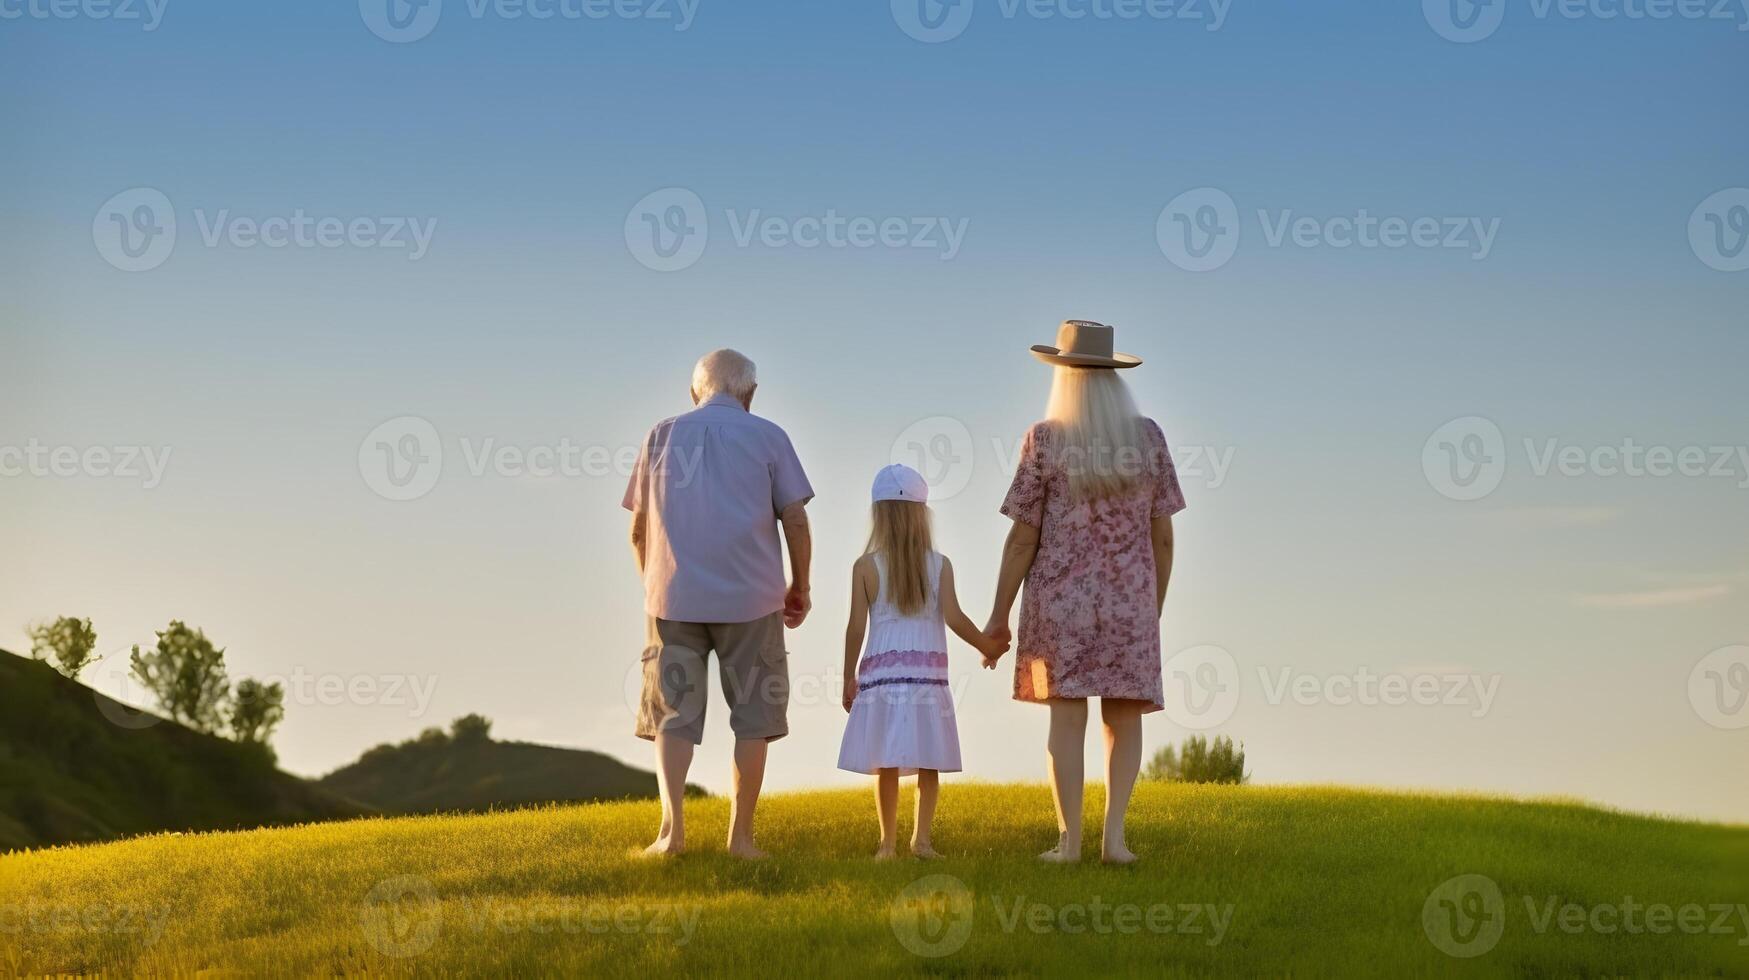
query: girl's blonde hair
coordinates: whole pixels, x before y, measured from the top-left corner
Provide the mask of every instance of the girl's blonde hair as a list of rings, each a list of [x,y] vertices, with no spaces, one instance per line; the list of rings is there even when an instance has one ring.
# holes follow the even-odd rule
[[[1128,386],[1115,369],[1056,365],[1045,417],[1056,431],[1062,462],[1067,472],[1071,499],[1091,500],[1120,495],[1133,487],[1150,472],[1140,415]]]
[[[914,615],[921,612],[929,599],[928,557],[932,549],[930,510],[925,503],[902,500],[883,500],[872,503],[872,528],[866,552],[883,558],[888,597],[902,615]]]

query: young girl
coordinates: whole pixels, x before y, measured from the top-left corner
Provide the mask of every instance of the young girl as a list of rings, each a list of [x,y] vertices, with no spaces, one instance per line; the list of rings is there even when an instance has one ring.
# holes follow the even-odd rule
[[[926,484],[920,474],[904,465],[891,465],[878,472],[872,490],[873,527],[867,551],[854,565],[850,619],[846,634],[843,704],[849,715],[838,764],[844,770],[877,775],[877,809],[882,832],[876,860],[895,857],[898,780],[902,775],[918,775],[916,822],[911,843],[912,855],[926,859],[940,857],[931,844],[931,823],[939,789],[938,774],[962,769],[947,669],[946,631],[948,627],[983,655],[987,666],[1009,648],[1007,642],[986,637],[961,610],[955,596],[951,563],[932,549]],[[872,622],[865,648],[864,631]]]

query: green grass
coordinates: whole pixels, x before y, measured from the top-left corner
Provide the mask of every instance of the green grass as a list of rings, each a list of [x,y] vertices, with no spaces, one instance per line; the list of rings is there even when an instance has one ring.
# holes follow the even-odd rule
[[[1130,840],[1144,860],[1131,868],[1039,866],[1029,857],[1054,841],[1049,797],[1043,786],[944,785],[936,837],[947,861],[872,863],[873,803],[864,791],[775,795],[761,806],[759,836],[774,858],[746,864],[722,855],[726,800],[688,801],[693,854],[654,863],[634,856],[653,831],[657,806],[645,801],[479,815],[378,819],[236,833],[151,837],[104,845],[16,853],[0,858],[0,973],[381,973],[397,975],[607,973],[883,974],[1414,975],[1749,976],[1749,828],[1666,821],[1569,804],[1328,789],[1144,785],[1132,808]],[[1498,944],[1471,960],[1442,953],[1441,884],[1461,874],[1484,875],[1500,888]],[[1672,907],[1667,934],[1612,932],[1607,912],[1629,899],[1638,906]],[[1561,906],[1570,903],[1594,924],[1563,932]],[[1138,931],[1073,931],[1086,915]],[[1700,933],[1678,927],[1685,906],[1703,907]],[[1537,921],[1552,899],[1556,918],[1539,930]],[[1181,932],[1186,905],[1205,910]],[[1422,919],[1431,894],[1436,914],[1431,932]]]

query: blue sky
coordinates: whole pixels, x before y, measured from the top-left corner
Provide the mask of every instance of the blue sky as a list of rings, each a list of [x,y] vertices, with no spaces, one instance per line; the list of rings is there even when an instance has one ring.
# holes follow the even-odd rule
[[[21,649],[25,624],[66,612],[94,618],[104,647],[122,650],[179,616],[228,645],[234,675],[418,679],[433,692],[421,711],[376,696],[293,700],[277,744],[288,768],[311,774],[470,710],[493,715],[501,735],[597,748],[643,763],[621,692],[643,632],[613,470],[544,477],[468,462],[483,448],[591,447],[610,457],[685,404],[686,371],[704,349],[735,345],[761,365],[760,411],[789,428],[817,485],[818,608],[792,642],[797,675],[833,670],[840,656],[843,582],[864,530],[866,481],[909,440],[948,447],[937,523],[977,616],[993,580],[1007,461],[1044,399],[1048,375],[1023,352],[1068,316],[1104,320],[1147,363],[1131,381],[1180,451],[1228,460],[1224,472],[1190,478],[1164,647],[1225,650],[1241,696],[1215,730],[1245,739],[1260,781],[1333,781],[1577,795],[1641,809],[1743,819],[1749,790],[1718,775],[1740,766],[1749,732],[1689,696],[1748,639],[1744,460],[1715,476],[1626,477],[1593,460],[1598,446],[1743,447],[1749,273],[1730,269],[1734,189],[1749,186],[1744,19],[1603,17],[1621,7],[1506,3],[1494,33],[1463,44],[1440,36],[1434,4],[1231,4],[1216,31],[1208,2],[1179,8],[1201,19],[1034,16],[1095,7],[974,2],[962,34],[935,44],[905,34],[905,4],[700,4],[693,19],[522,17],[448,0],[429,35],[401,44],[376,36],[360,6],[169,1],[156,25],[0,3],[0,75],[9,152],[1,156],[0,447],[156,447],[171,454],[160,481],[24,471],[0,477],[0,646]],[[1041,778],[1043,712],[1007,701],[1004,678],[969,669],[957,677],[969,778]],[[1339,684],[1366,671],[1497,681],[1491,706],[1286,703],[1269,693],[1285,671]],[[380,423],[411,417],[429,422],[444,456],[428,494],[399,502],[374,491],[359,447]],[[1452,500],[1423,469],[1435,430],[1473,416],[1494,424],[1506,466],[1482,499]],[[1204,187],[1231,200],[1238,238],[1228,262],[1187,272],[1156,234],[1167,204]],[[856,781],[831,769],[842,714],[829,697],[793,709],[797,735],[772,758],[776,786]],[[159,193],[176,221],[175,249],[143,272],[117,268],[109,203],[139,188]],[[1361,211],[1461,231],[1456,247],[1335,247]],[[698,256],[674,272],[649,268],[641,206],[658,221],[695,199]],[[905,247],[798,247],[792,238],[829,214],[903,225]],[[361,222],[367,237],[333,247],[248,245],[255,222]],[[714,717],[698,777],[726,786],[726,724]],[[1549,445],[1588,457],[1575,476],[1537,467]],[[1194,729],[1156,714],[1146,734],[1158,746]],[[778,245],[737,231],[775,217]],[[1310,217],[1305,246],[1275,229]]]

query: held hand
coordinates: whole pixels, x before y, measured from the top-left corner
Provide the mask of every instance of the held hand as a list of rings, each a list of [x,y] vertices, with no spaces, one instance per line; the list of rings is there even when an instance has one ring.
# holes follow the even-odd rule
[[[854,674],[848,674],[844,677],[842,692],[842,704],[847,713],[851,711],[858,689],[858,683]]]
[[[1007,652],[1011,645],[1011,637],[1006,624],[993,624],[984,630],[985,643],[980,646],[980,651],[983,655],[985,668],[994,670],[1002,656]]]
[[[786,593],[784,604],[783,617],[785,626],[790,629],[796,629],[803,623],[811,609],[811,599],[809,591],[805,589],[798,590],[793,584]]]

